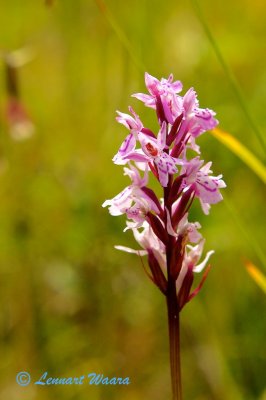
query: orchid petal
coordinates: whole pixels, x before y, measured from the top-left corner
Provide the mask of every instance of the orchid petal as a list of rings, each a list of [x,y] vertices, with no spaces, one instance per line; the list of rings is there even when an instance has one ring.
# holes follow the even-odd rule
[[[193,272],[199,273],[200,272],[203,270],[208,262],[208,261],[212,254],[214,254],[214,250],[212,250],[208,252],[207,253],[203,261],[199,264],[193,268]]]
[[[145,250],[137,250],[129,248],[124,246],[117,245],[113,247],[117,248],[115,249],[122,251],[133,254],[136,254],[140,256],[144,256],[148,254],[149,253]]]
[[[166,207],[165,209],[167,217],[167,230],[168,234],[172,235],[170,236],[176,237],[178,236],[176,232],[174,230],[172,226],[170,214],[168,209]]]
[[[167,129],[167,125],[164,121],[158,134],[157,140],[158,146],[163,151],[166,146],[166,141]]]
[[[125,156],[134,150],[136,145],[136,140],[133,134],[129,134],[124,141],[119,149],[117,154],[114,156],[113,161],[115,164]]]
[[[188,266],[184,263],[183,264],[177,279],[176,282],[176,293],[178,294],[182,286],[183,282],[188,270]]]

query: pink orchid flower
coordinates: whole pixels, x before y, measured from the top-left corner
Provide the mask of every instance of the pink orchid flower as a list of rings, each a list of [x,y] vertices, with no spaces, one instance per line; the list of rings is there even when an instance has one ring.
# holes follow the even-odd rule
[[[199,108],[199,104],[195,90],[191,87],[186,93],[183,98],[183,111],[184,119],[183,126],[194,138],[205,132],[214,128],[219,122],[213,117],[217,114],[215,112],[207,108],[205,109]]]
[[[113,160],[115,164],[128,165],[123,172],[131,178],[131,184],[115,197],[103,203],[103,207],[108,206],[110,214],[115,215],[125,214],[127,218],[125,230],[131,229],[140,249],[134,249],[123,246],[116,246],[117,249],[142,256],[147,256],[148,269],[142,261],[146,273],[152,281],[166,297],[168,320],[173,398],[181,398],[179,355],[179,314],[182,309],[200,290],[210,269],[208,261],[214,251],[208,251],[202,262],[201,259],[205,241],[199,231],[201,225],[197,222],[189,222],[190,209],[195,197],[199,199],[204,214],[209,214],[210,205],[222,200],[220,189],[226,186],[221,175],[212,176],[211,162],[206,163],[198,157],[190,158],[190,148],[200,154],[200,148],[196,140],[198,136],[217,125],[218,121],[214,118],[215,114],[212,110],[200,108],[196,93],[193,88],[189,89],[183,97],[179,95],[182,85],[180,81],[174,81],[172,73],[168,78],[159,80],[146,73],[145,81],[149,94],[138,93],[132,96],[142,101],[146,106],[156,110],[158,126],[158,136],[143,125],[137,114],[129,107],[131,115],[118,112],[117,120],[130,131]],[[159,182],[163,197],[160,201],[153,189],[148,187],[148,175],[151,171]],[[194,274],[204,270],[199,286],[192,289]]]
[[[133,160],[139,162],[153,163],[157,168],[159,180],[163,187],[167,186],[169,178],[169,174],[174,174],[178,171],[176,165],[177,160],[171,156],[166,152],[167,148],[166,143],[167,127],[166,123],[163,123],[156,139],[149,136],[139,133],[139,140],[141,145],[141,149],[134,150],[128,153],[123,157],[123,161],[128,161]]]
[[[187,245],[185,249],[185,255],[180,272],[176,281],[176,290],[180,309],[198,293],[202,286],[207,276],[208,272],[203,276],[202,280],[199,285],[192,293],[190,292],[194,277],[194,273],[200,273],[206,266],[211,256],[214,252],[214,250],[208,251],[203,261],[199,263],[200,258],[201,259],[205,242],[205,239],[203,239],[195,246]]]
[[[135,254],[142,256],[148,255],[148,251],[152,251],[158,262],[162,270],[166,271],[166,263],[165,246],[158,238],[154,233],[150,225],[147,221],[144,221],[141,227],[141,231],[136,228],[132,229],[136,242],[145,250],[137,250],[122,246],[115,246],[116,249]]]
[[[134,94],[133,96],[142,101],[148,107],[154,108],[161,107],[164,115],[164,120],[172,124],[177,116],[180,115],[182,107],[182,98],[176,94],[182,90],[182,83],[178,81],[173,82],[173,74],[169,75],[168,79],[162,78],[160,81],[147,73],[145,75],[145,83],[150,95],[145,94],[141,93]]]
[[[112,199],[107,200],[103,203],[103,207],[109,206],[109,211],[111,215],[116,216],[126,214],[128,218],[133,220],[135,222],[129,227],[134,228],[141,226],[146,217],[146,216],[149,211],[153,211],[159,213],[160,211],[157,204],[152,199],[144,190],[148,182],[148,171],[146,168],[143,179],[140,175],[139,172],[135,167],[130,164],[129,167],[131,168],[124,168],[124,174],[129,176],[132,182],[131,185],[126,187],[125,189]],[[130,228],[127,226],[126,230]]]
[[[134,111],[132,107],[129,107],[129,111],[132,113],[133,117],[128,114],[122,113],[117,110],[118,117],[117,115],[116,120],[127,128],[130,132],[123,142],[119,149],[117,153],[113,158],[114,164],[122,165],[126,163],[126,161],[122,159],[126,154],[134,150],[136,146],[136,142],[138,138],[138,133],[143,129],[143,125],[138,115]]]
[[[215,176],[211,176],[210,173],[212,173],[211,168],[212,163],[210,162],[202,166],[204,161],[199,159],[199,156],[185,163],[181,171],[185,176],[183,180],[183,184],[185,188],[192,187],[194,190],[195,196],[199,198],[202,208],[202,209],[205,214],[209,214],[210,204],[214,204],[217,203],[223,199],[219,189],[226,187],[225,183],[222,179],[222,175]]]

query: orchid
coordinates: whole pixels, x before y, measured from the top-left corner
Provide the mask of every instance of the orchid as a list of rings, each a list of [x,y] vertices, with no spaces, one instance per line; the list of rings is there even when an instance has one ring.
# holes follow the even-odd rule
[[[152,253],[157,260],[162,270],[166,273],[166,261],[165,246],[158,238],[154,233],[150,225],[145,221],[142,226],[140,231],[136,228],[132,229],[135,239],[138,243],[144,250],[137,250],[133,249],[123,246],[114,246],[119,250],[131,253],[134,253],[142,256],[144,255],[148,255],[149,252]]]
[[[180,116],[177,119],[181,117],[180,122],[179,128],[175,135],[174,142],[175,145],[172,151],[173,155],[179,154],[184,151],[188,148],[190,148],[200,154],[200,147],[196,143],[195,139],[202,134],[208,130],[215,128],[218,122],[214,117],[215,116],[215,112],[209,109],[199,108],[199,102],[197,98],[197,94],[193,88],[190,88],[186,93],[182,99],[182,108]]]
[[[126,152],[122,158],[122,162],[132,161],[143,162],[148,164],[151,163],[157,168],[159,180],[162,186],[166,187],[168,183],[169,174],[173,174],[177,172],[176,161],[174,158],[167,153],[166,139],[167,133],[167,127],[164,122],[158,134],[157,138],[152,137],[144,134],[139,134],[139,140],[141,147],[141,149]]]
[[[197,95],[194,89],[190,88],[184,96],[183,101],[183,105],[184,119],[187,131],[194,137],[196,137],[208,130],[213,129],[217,125],[218,121],[214,118],[215,114],[212,110],[199,108],[199,103],[197,99]]]
[[[118,116],[116,120],[130,130],[130,132],[120,147],[117,154],[114,156],[113,161],[117,164],[125,164],[126,162],[127,161],[123,161],[123,156],[124,156],[135,148],[138,133],[143,129],[143,126],[138,116],[131,107],[129,107],[129,111],[133,114],[133,117],[128,114],[122,113],[118,111]]]
[[[203,166],[204,161],[199,159],[199,156],[187,162],[182,169],[182,173],[184,173],[183,185],[186,187],[189,186],[193,187],[195,196],[199,198],[204,213],[209,214],[210,204],[214,204],[222,200],[223,198],[219,190],[220,188],[224,188],[226,186],[224,181],[222,179],[222,175],[216,176],[218,177],[208,175],[213,172],[210,169],[212,163],[210,162]]]
[[[200,108],[195,90],[191,88],[181,97],[182,83],[174,80],[172,74],[167,78],[157,79],[146,72],[145,81],[149,94],[138,93],[133,96],[157,112],[158,134],[143,125],[139,117],[130,106],[129,110],[131,115],[118,112],[117,121],[130,131],[113,159],[115,164],[124,166],[124,174],[130,177],[131,183],[115,197],[102,203],[104,207],[108,206],[110,214],[116,216],[125,214],[127,218],[125,230],[131,229],[140,249],[134,249],[124,246],[116,246],[117,249],[143,257],[147,257],[149,270],[146,272],[152,281],[166,297],[168,312],[173,398],[181,400],[179,353],[179,313],[188,302],[199,293],[210,269],[208,262],[214,251],[210,250],[203,256],[205,240],[199,232],[201,224],[189,221],[190,209],[195,198],[199,199],[204,214],[209,214],[211,205],[220,202],[223,198],[219,190],[226,186],[221,175],[213,176],[211,168],[212,162],[205,163],[200,157],[200,148],[197,141],[199,136],[216,126],[218,122],[215,118],[215,112],[207,108]],[[151,174],[162,189],[163,198],[160,198],[148,185]],[[200,284],[193,289],[194,274],[203,273]],[[193,152],[198,153],[196,157],[188,157]]]
[[[158,107],[157,113],[161,109],[162,114],[164,117],[159,120],[163,122],[164,120],[172,124],[177,115],[180,114],[181,108],[181,98],[175,94],[179,93],[182,89],[182,83],[178,81],[173,82],[173,75],[171,74],[168,79],[162,78],[160,81],[147,73],[145,75],[145,83],[150,95],[139,93],[132,95],[143,102],[147,106],[155,109]]]
[[[128,218],[133,220],[136,223],[127,226],[134,227],[140,227],[145,220],[145,217],[148,211],[159,212],[159,208],[155,201],[153,201],[151,197],[146,194],[144,189],[146,184],[148,183],[148,179],[147,168],[142,179],[138,170],[133,166],[129,164],[129,168],[124,167],[124,174],[129,176],[132,181],[131,185],[127,186],[124,190],[114,197],[113,199],[107,200],[103,203],[103,207],[109,206],[109,211],[111,215],[116,216],[126,214]]]
[[[189,223],[187,217],[188,217],[188,213],[187,212],[179,222],[177,229],[177,234],[182,235],[180,234],[184,235],[186,233],[188,236],[189,242],[194,243],[198,243],[202,236],[198,231],[201,227],[201,225],[197,222],[193,223]]]

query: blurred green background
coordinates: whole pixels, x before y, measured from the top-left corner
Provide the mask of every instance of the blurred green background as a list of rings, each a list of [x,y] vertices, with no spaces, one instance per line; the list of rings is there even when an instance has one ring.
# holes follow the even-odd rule
[[[216,56],[191,1],[109,0],[105,2],[89,0],[59,0],[52,2],[12,0],[1,2],[0,24],[1,54],[25,47],[32,51],[32,59],[17,71],[21,100],[35,126],[35,133],[24,141],[13,138],[6,120],[6,108],[8,100],[4,57],[0,61],[0,363],[0,398],[12,400],[89,399],[151,399],[155,400],[170,399],[170,377],[168,357],[168,340],[165,299],[146,277],[137,257],[116,251],[114,245],[136,246],[130,232],[124,233],[125,217],[111,217],[101,204],[119,192],[127,182],[120,167],[112,164],[111,160],[127,131],[115,122],[115,110],[126,112],[130,103],[150,128],[157,126],[153,113],[130,95],[144,90],[144,70],[157,77],[167,77],[171,72],[184,83],[184,89],[194,86],[199,96],[201,106],[215,109],[221,128],[235,136],[261,159],[263,154],[261,146],[241,107],[224,70]],[[182,364],[184,400],[266,400],[265,295],[245,271],[244,260],[250,260],[265,273],[262,250],[265,242],[263,219],[265,207],[265,189],[260,179],[234,155],[208,133],[199,139],[205,161],[213,160],[214,174],[222,173],[228,186],[224,192],[227,201],[213,206],[209,218],[203,215],[196,203],[191,218],[200,221],[206,241],[206,250],[216,249],[212,261],[213,268],[201,293],[182,311]],[[266,3],[262,0],[241,0],[217,2],[202,0],[200,5],[211,32],[239,85],[257,126],[265,132],[266,71],[265,67],[266,17]],[[47,370],[50,377],[79,376],[94,371],[109,376],[130,376],[130,386],[68,386],[38,387],[32,384],[27,387],[18,386],[15,379],[18,371],[29,371],[34,382]]]

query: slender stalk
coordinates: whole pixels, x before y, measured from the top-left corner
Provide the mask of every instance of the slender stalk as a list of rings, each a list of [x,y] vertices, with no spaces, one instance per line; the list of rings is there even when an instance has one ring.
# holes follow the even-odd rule
[[[137,68],[138,68],[142,71],[146,71],[146,68],[143,62],[137,54],[130,41],[125,33],[119,24],[111,11],[107,6],[105,2],[105,0],[95,0],[96,3],[99,9],[102,14],[106,19],[122,44],[127,51],[132,60],[135,64]]]
[[[171,376],[172,390],[172,400],[182,400],[181,376],[180,353],[180,343],[179,320],[179,312],[176,295],[176,289],[174,280],[173,281],[168,282],[168,286],[167,301],[168,319],[169,337],[170,359]]]
[[[168,284],[166,296],[167,302],[168,322],[169,340],[170,362],[171,375],[172,393],[172,400],[182,400],[181,373],[180,350],[180,341],[179,318],[179,309],[176,290],[176,277],[174,271],[172,271],[172,254],[174,243],[174,238],[168,234],[168,240],[166,246],[167,274],[168,280]],[[164,190],[164,204],[170,215],[172,214],[171,205],[169,205],[169,196],[173,181],[172,175],[170,175],[168,185]],[[165,226],[167,221],[165,219]]]

